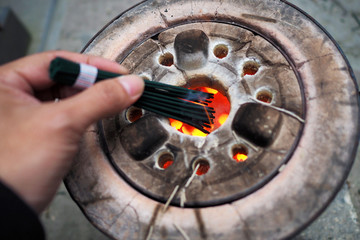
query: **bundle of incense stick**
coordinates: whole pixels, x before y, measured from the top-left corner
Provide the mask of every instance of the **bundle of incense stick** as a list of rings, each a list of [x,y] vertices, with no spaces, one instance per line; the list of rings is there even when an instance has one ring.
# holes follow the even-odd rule
[[[134,105],[145,110],[161,115],[168,118],[172,118],[188,124],[206,133],[210,132],[204,128],[210,128],[210,124],[213,124],[215,110],[207,105],[213,100],[213,94],[184,88],[148,80],[144,80],[145,84],[144,92],[138,101]],[[83,89],[87,88],[99,81],[120,76],[121,74],[104,71],[90,65],[74,62],[58,57],[51,62],[50,67],[50,78],[57,83]]]

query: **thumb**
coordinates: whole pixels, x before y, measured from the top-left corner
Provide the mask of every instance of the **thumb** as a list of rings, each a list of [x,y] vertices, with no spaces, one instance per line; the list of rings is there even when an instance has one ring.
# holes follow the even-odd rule
[[[62,112],[71,119],[71,121],[74,125],[75,129],[81,131],[86,129],[91,124],[105,117],[116,114],[134,103],[142,94],[144,87],[144,82],[142,78],[134,75],[127,75],[98,83],[82,92],[70,98],[60,102],[58,110]]]

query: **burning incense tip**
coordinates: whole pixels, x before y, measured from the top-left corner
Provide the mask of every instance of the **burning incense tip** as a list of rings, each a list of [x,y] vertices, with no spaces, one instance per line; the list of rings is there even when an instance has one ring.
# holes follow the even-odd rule
[[[190,89],[210,94],[212,94],[211,102],[202,105],[203,107],[203,112],[205,113],[207,120],[202,126],[206,131],[200,129],[186,123],[180,121],[176,121],[170,118],[170,125],[178,131],[187,135],[195,136],[200,137],[205,137],[211,132],[222,126],[225,122],[229,114],[230,110],[230,103],[226,96],[217,90],[209,87],[198,87],[194,88],[190,88]]]

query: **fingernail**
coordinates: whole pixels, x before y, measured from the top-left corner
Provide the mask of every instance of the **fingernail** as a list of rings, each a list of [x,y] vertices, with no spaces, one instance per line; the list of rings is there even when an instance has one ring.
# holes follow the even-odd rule
[[[143,79],[138,76],[134,75],[127,75],[118,78],[119,83],[121,84],[129,96],[134,97],[136,97],[142,94],[144,87],[144,83]]]

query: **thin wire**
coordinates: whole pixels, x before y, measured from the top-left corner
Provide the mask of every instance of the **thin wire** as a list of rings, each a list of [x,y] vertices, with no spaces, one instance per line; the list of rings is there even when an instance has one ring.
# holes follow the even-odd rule
[[[188,180],[186,184],[185,183],[185,188],[188,188],[191,183],[193,180],[196,174],[196,173],[198,170],[200,166],[200,164],[197,164],[196,167],[193,172],[191,176]]]
[[[190,240],[190,238],[189,237],[183,229],[175,223],[173,223],[174,225],[180,233],[181,233],[185,240]]]
[[[150,226],[150,228],[146,238],[146,240],[150,240],[151,237],[153,232],[153,226]]]
[[[167,209],[171,201],[172,201],[176,194],[179,188],[179,185],[177,185],[174,189],[166,203],[163,209],[163,211],[164,213]]]

